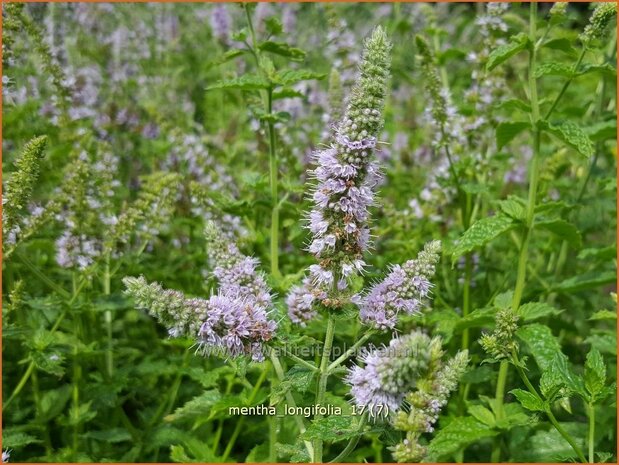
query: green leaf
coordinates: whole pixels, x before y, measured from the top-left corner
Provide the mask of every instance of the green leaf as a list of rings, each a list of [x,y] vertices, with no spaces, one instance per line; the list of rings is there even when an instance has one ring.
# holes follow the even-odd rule
[[[301,81],[312,80],[319,80],[324,78],[327,75],[323,73],[317,73],[313,71],[301,69],[302,70],[285,70],[278,72],[272,77],[272,81],[276,84],[282,86],[286,86],[294,84]]]
[[[269,16],[264,22],[265,27],[266,31],[269,35],[280,35],[283,31],[283,26],[281,21],[275,16]]]
[[[289,88],[283,88],[277,90],[273,92],[272,97],[273,100],[278,100],[288,98],[303,98],[304,94],[296,90]]]
[[[510,195],[507,199],[499,201],[499,208],[506,214],[516,220],[524,221],[526,217],[526,205],[524,200],[516,196]]]
[[[603,358],[599,351],[596,349],[591,349],[586,358],[584,376],[585,387],[594,400],[604,389],[606,380],[606,369]]]
[[[128,441],[132,440],[132,438],[128,431],[124,428],[112,428],[107,430],[93,431],[86,432],[82,434],[82,437],[90,438],[109,443],[116,443]]]
[[[223,80],[220,81],[213,85],[209,86],[206,90],[223,89],[258,90],[270,88],[269,82],[264,78],[260,76],[252,74],[246,74],[241,77]]]
[[[573,67],[570,65],[554,62],[547,62],[549,63],[544,63],[537,66],[534,73],[534,77],[537,78],[548,75],[555,76],[561,76],[569,78],[573,77]]]
[[[521,99],[516,98],[512,98],[500,102],[497,106],[497,108],[508,110],[512,110],[516,109],[522,111],[526,113],[532,112],[531,107],[528,103]]]
[[[312,422],[300,437],[304,440],[309,440],[320,439],[324,441],[335,442],[349,439],[361,434],[356,420],[351,421],[350,417],[338,415],[332,415],[330,416],[321,418]]]
[[[519,134],[525,130],[531,127],[531,123],[522,121],[524,122],[502,122],[497,125],[496,132],[496,139],[497,147],[499,150],[509,143],[511,141]]]
[[[617,312],[615,311],[604,310],[600,310],[596,312],[588,319],[591,320],[617,320]]]
[[[195,397],[186,403],[181,407],[177,408],[174,413],[165,417],[166,421],[184,421],[193,419],[199,416],[207,416],[213,407],[221,398],[221,394],[216,390],[207,390],[199,396]]]
[[[530,302],[524,304],[519,307],[518,312],[519,316],[525,321],[530,321],[552,315],[559,315],[562,311],[546,303],[542,302]]]
[[[439,431],[431,441],[428,447],[428,461],[440,461],[451,457],[460,450],[468,445],[478,441],[481,439],[496,436],[500,432],[491,428],[487,425],[470,416],[465,417],[457,417],[450,423]]]
[[[519,328],[516,333],[518,337],[526,343],[536,362],[542,371],[547,370],[556,354],[561,352],[560,344],[554,336],[548,326],[535,323]]]
[[[616,68],[612,64],[608,63],[604,63],[602,64],[586,64],[581,67],[577,72],[577,76],[581,76],[586,74],[593,73],[597,72],[611,77],[616,77],[617,73]]]
[[[227,51],[222,55],[218,57],[210,63],[213,66],[217,66],[227,62],[248,52],[247,50],[241,49],[232,49]]]
[[[62,412],[71,396],[71,386],[67,385],[61,386],[61,388],[44,392],[41,397],[41,417],[46,421],[52,420]]]
[[[523,407],[531,411],[545,411],[545,406],[543,400],[537,396],[530,392],[520,389],[514,389],[509,392],[514,395]]]
[[[593,155],[595,149],[592,142],[584,131],[576,124],[570,121],[563,122],[557,125],[544,121],[540,121],[539,124],[540,128],[545,130],[556,137],[569,146],[577,150],[581,154],[588,158]]]
[[[288,44],[284,42],[265,41],[258,45],[258,49],[264,52],[268,52],[274,54],[286,57],[293,61],[303,61],[306,55],[306,52],[298,48],[293,47]]]
[[[472,405],[468,407],[468,413],[475,418],[481,422],[491,427],[495,427],[495,415],[487,408],[481,405]]]
[[[490,53],[486,66],[487,70],[490,71],[513,56],[530,47],[530,41],[528,36],[524,33],[520,33],[509,38],[509,42],[497,48]]]
[[[565,292],[575,292],[598,287],[615,282],[617,277],[616,272],[608,271],[609,272],[597,271],[594,271],[578,275],[563,281],[554,287],[555,290]]]
[[[571,56],[575,56],[577,54],[576,50],[572,47],[571,43],[572,42],[565,38],[558,38],[560,39],[555,39],[545,42],[542,46],[552,49],[561,51]]]
[[[455,245],[452,251],[452,266],[458,258],[466,253],[483,246],[505,232],[515,227],[516,223],[508,216],[500,213],[494,216],[485,218],[476,222],[463,234]]]
[[[553,358],[549,367],[549,370],[553,372],[553,376],[560,380],[561,385],[565,386],[571,391],[580,395],[581,396],[586,397],[587,394],[585,390],[583,379],[574,373],[570,367],[567,357],[562,353],[558,351]]]
[[[554,220],[536,222],[535,226],[549,231],[567,241],[572,248],[580,248],[582,244],[582,237],[576,226],[562,219],[558,219]]]
[[[585,128],[585,131],[591,140],[594,142],[610,140],[615,140],[617,136],[617,123],[616,119],[611,120],[599,122]]]
[[[2,435],[2,446],[3,450],[12,449],[20,449],[28,445],[43,442],[30,434],[7,429],[4,429]]]

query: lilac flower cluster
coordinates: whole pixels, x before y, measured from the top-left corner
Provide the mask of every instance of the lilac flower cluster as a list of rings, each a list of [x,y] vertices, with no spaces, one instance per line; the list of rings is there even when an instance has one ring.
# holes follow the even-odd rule
[[[199,298],[189,298],[178,291],[164,289],[157,283],[147,283],[143,277],[126,277],[123,281],[126,287],[125,293],[134,299],[138,307],[146,309],[163,324],[167,327],[171,337],[188,337],[197,339],[203,354],[220,354],[233,357],[248,355],[255,361],[264,361],[263,344],[271,339],[276,329],[275,321],[269,320],[264,308],[257,305],[249,299],[245,299],[223,294],[212,295],[208,300]]]
[[[419,314],[427,304],[433,286],[430,281],[435,272],[435,266],[438,261],[441,248],[441,241],[432,241],[425,246],[416,259],[407,261],[401,266],[395,265],[389,274],[384,280],[372,287],[368,294],[361,299],[359,303],[361,322],[380,330],[393,329],[397,322],[397,317],[400,312],[410,315]]]
[[[223,3],[218,3],[213,6],[210,17],[210,24],[213,34],[213,36],[225,45],[229,44],[231,32],[231,20],[227,5]]]
[[[207,250],[210,264],[213,269],[213,274],[219,282],[219,290],[224,294],[239,299],[244,299],[264,308],[268,309],[272,308],[272,296],[263,273],[257,270],[260,262],[255,258],[243,255],[235,244],[229,241],[219,230],[217,225],[213,222],[208,222],[205,228],[205,235],[207,243]]]
[[[428,371],[432,371],[442,355],[441,342],[440,338],[432,339],[421,331],[416,331],[410,334],[392,339],[388,345],[378,349],[367,351],[359,358],[366,365],[362,367],[356,365],[350,369],[346,381],[350,385],[354,403],[360,407],[366,408],[371,416],[383,416],[387,413],[392,413],[399,410],[405,397],[416,385],[417,379],[424,377]]]
[[[314,307],[315,303],[327,298],[326,292],[314,286],[309,278],[305,277],[300,285],[291,288],[287,297],[286,302],[288,310],[288,316],[292,322],[301,326],[305,327],[308,322],[317,316],[317,312]]]
[[[314,237],[308,249],[320,262],[309,269],[313,283],[320,287],[331,288],[336,284],[339,291],[347,288],[347,281],[356,272],[362,271],[364,265],[362,254],[368,248],[370,236],[368,225],[368,208],[373,202],[373,189],[379,177],[379,169],[372,157],[383,122],[382,112],[389,73],[389,62],[388,53],[390,46],[382,29],[377,28],[367,42],[360,70],[360,77],[354,88],[342,120],[336,128],[334,143],[325,150],[318,152],[315,156],[318,165],[313,174],[317,181],[313,196],[315,206],[309,216],[309,228]]]

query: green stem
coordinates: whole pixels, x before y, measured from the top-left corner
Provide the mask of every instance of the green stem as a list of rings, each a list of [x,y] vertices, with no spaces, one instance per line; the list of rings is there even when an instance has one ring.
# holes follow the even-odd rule
[[[316,399],[316,405],[321,405],[323,404],[326,391],[326,387],[329,374],[328,367],[334,337],[335,325],[335,319],[333,315],[329,313],[325,338],[320,368],[320,373],[317,390]],[[313,462],[318,463],[322,463],[323,451],[323,443],[322,439],[316,439],[314,443],[314,453]],[[322,417],[322,415],[316,414],[314,421],[319,421]]]
[[[594,451],[595,445],[595,406],[591,401],[588,405],[589,421],[589,426],[588,449],[589,463],[595,463],[595,455]]]
[[[245,421],[246,416],[242,416],[237,422],[234,430],[224,451],[221,462],[225,462],[229,456],[236,441],[240,433]],[[257,395],[262,384],[266,378],[266,374],[270,371],[265,369],[261,374],[254,387],[247,401],[247,404],[250,405],[253,403]]]
[[[347,457],[354,449],[358,443],[360,439],[363,430],[366,424],[367,420],[366,413],[361,418],[358,430],[359,434],[358,434],[351,438],[344,450],[333,459],[327,463],[337,463],[341,461]]]
[[[275,353],[272,350],[271,353],[270,358],[274,368],[280,381],[284,380],[284,372],[281,363]],[[306,429],[302,419],[298,416],[295,415],[294,418],[299,430],[299,434],[303,434]],[[286,391],[286,399],[288,403],[292,408],[296,410],[296,403],[292,394],[288,391]],[[304,441],[304,443],[310,458],[314,456],[314,449],[312,444],[308,441]]]
[[[311,370],[312,371],[318,371],[318,367],[317,367],[312,363],[300,358],[289,351],[287,349],[283,348],[286,357],[290,358],[297,363]]]
[[[271,218],[271,235],[270,244],[271,266],[271,273],[276,277],[280,276],[279,267],[279,213],[278,190],[278,159],[276,151],[276,142],[273,121],[268,120],[269,148],[270,182],[272,207]],[[267,93],[267,100],[266,111],[269,116],[272,112],[272,90],[270,87]]]
[[[112,314],[111,310],[105,310],[104,316],[107,334],[107,344],[105,356],[106,358],[106,366],[109,379],[113,379],[113,371],[114,367],[113,356],[113,337]],[[111,292],[110,260],[108,255],[105,260],[105,264],[103,280],[104,294],[105,296],[109,296]]]
[[[341,356],[333,362],[327,368],[328,372],[331,372],[338,367],[345,361],[355,353],[358,348],[368,340],[371,336],[375,334],[373,331],[370,331],[363,336],[349,349]]]
[[[546,120],[548,119],[555,109],[557,105],[573,81],[574,77],[571,77],[566,80],[559,93],[553,102],[550,108],[545,115],[544,118]],[[586,49],[584,46],[581,52],[576,63],[572,69],[572,73],[576,72],[583,60],[586,53]]]
[[[552,412],[551,407],[547,405],[544,411],[555,428],[564,439],[569,443],[581,462],[586,463],[588,462],[579,446],[576,443],[569,433],[567,433],[560,424]],[[514,350],[512,355],[513,363],[520,377],[529,391],[539,399],[542,398],[530,381],[527,376],[522,367],[522,364]]]

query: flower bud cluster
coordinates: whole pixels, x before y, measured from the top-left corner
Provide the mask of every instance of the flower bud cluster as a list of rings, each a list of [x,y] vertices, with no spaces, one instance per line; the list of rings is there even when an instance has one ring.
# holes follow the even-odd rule
[[[442,408],[447,404],[450,393],[456,390],[459,380],[466,370],[468,362],[468,351],[464,350],[459,352],[444,365],[441,361],[435,370],[428,373],[426,377],[418,381],[416,389],[408,394],[405,399],[409,407],[407,411],[403,409],[397,412],[394,422],[394,428],[406,432],[406,436],[403,441],[392,448],[395,457],[398,462],[419,462],[423,460],[426,454],[426,447],[418,442],[423,433],[430,433],[434,431],[434,425]]]
[[[437,337],[432,339],[422,331],[416,331],[406,335],[392,339],[387,347],[366,351],[360,358],[365,367],[355,366],[349,370],[346,382],[350,385],[354,403],[358,406],[366,409],[371,416],[378,416],[399,410],[406,395],[415,388],[418,380],[425,377],[439,366],[443,352],[441,346],[441,339]]]
[[[480,345],[493,359],[498,360],[510,357],[513,351],[518,349],[518,344],[515,338],[515,333],[518,328],[518,324],[519,316],[510,308],[503,308],[497,312],[495,320],[495,330],[489,334],[483,334],[479,340]]]
[[[243,299],[223,294],[213,295],[209,299],[189,298],[179,291],[163,289],[158,283],[147,283],[144,278],[126,277],[123,281],[126,287],[125,293],[134,299],[138,307],[145,309],[167,327],[171,337],[187,337],[197,339],[204,354],[218,352],[233,357],[248,355],[255,361],[262,361],[264,357],[262,344],[271,339],[276,328],[275,322],[268,319],[266,311],[249,299]]]
[[[361,322],[380,330],[393,329],[397,322],[398,313],[402,312],[411,315],[420,313],[428,303],[433,285],[430,281],[435,273],[435,267],[440,257],[441,241],[433,241],[425,245],[424,249],[418,254],[417,258],[406,262],[401,266],[395,264],[389,274],[384,280],[372,287],[368,294],[362,298],[359,304]]]
[[[597,4],[590,18],[589,23],[579,37],[581,41],[585,46],[589,46],[594,40],[603,39],[610,23],[617,14],[617,4],[614,2],[603,2],[598,4]]]

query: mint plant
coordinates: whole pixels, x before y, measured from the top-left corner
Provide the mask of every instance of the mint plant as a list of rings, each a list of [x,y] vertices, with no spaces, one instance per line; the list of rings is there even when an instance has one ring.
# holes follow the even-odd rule
[[[616,460],[616,178],[616,4],[552,4],[309,4],[3,4],[3,439],[3,462],[430,462],[612,462]]]

